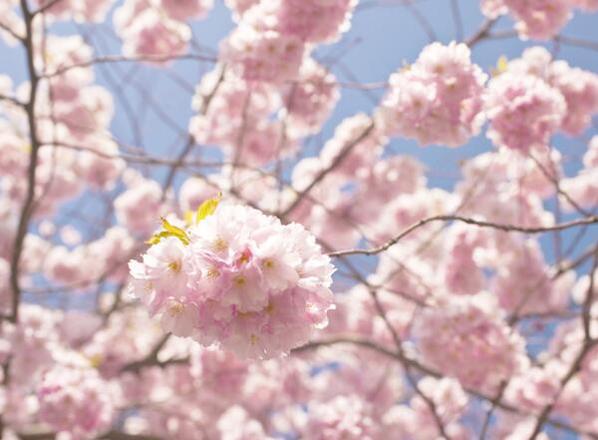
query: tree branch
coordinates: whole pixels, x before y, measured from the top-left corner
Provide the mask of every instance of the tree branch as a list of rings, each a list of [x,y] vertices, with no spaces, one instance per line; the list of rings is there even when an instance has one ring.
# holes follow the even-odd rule
[[[440,221],[457,221],[485,228],[491,228],[501,230],[507,232],[519,232],[533,234],[562,230],[583,225],[589,225],[598,223],[598,216],[593,216],[568,222],[546,227],[527,227],[489,222],[455,215],[441,215],[423,219],[414,224],[406,229],[394,238],[386,243],[378,247],[370,249],[357,249],[341,251],[329,253],[330,257],[337,257],[351,255],[375,255],[385,251],[416,230],[429,223]]]
[[[322,347],[331,346],[341,344],[351,344],[366,348],[395,359],[403,364],[417,370],[421,373],[437,378],[444,378],[442,374],[428,367],[409,357],[399,354],[368,339],[364,338],[347,335],[341,336],[324,340],[312,341],[305,345],[292,350],[292,353],[302,353]],[[470,394],[480,399],[491,402],[495,401],[496,407],[508,412],[525,416],[533,415],[516,407],[476,390],[464,387],[464,390]],[[548,424],[562,430],[579,435],[582,434],[593,439],[598,440],[598,434],[580,430],[566,423],[551,418],[547,415],[545,421]]]
[[[373,119],[363,132],[354,140],[345,146],[332,163],[318,174],[304,190],[300,191],[298,195],[294,200],[283,212],[279,214],[279,217],[287,217],[301,202],[308,193],[318,184],[333,170],[341,164],[346,157],[350,154],[354,147],[364,140],[374,130],[375,126]]]
[[[35,112],[35,107],[39,80],[34,63],[34,48],[32,22],[33,18],[28,7],[27,0],[21,0],[21,7],[26,29],[26,34],[23,43],[26,51],[27,67],[30,83],[30,88],[28,101],[25,105],[30,135],[31,147],[30,157],[27,175],[27,190],[20,215],[11,258],[10,284],[12,292],[12,305],[9,320],[16,323],[18,319],[18,312],[21,294],[19,275],[19,266],[25,238],[34,207],[35,189],[39,147],[40,146],[37,134],[37,124]]]

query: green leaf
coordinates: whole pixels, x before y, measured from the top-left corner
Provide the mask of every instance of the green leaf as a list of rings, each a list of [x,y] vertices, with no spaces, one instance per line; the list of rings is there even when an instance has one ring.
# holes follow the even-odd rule
[[[170,237],[174,237],[179,239],[184,245],[190,245],[190,240],[185,230],[171,224],[165,218],[161,218],[163,230],[153,235],[146,243],[153,245],[160,243],[164,239]]]
[[[203,202],[198,208],[196,212],[195,219],[195,223],[197,224],[206,218],[214,213],[218,206],[222,197],[221,192],[217,197],[209,199]]]
[[[496,68],[491,69],[491,73],[493,77],[495,77],[505,72],[508,68],[508,59],[506,56],[502,55],[498,58]]]

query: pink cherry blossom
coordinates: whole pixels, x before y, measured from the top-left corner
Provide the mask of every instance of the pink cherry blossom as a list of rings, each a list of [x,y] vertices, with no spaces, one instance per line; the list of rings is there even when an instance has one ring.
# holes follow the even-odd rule
[[[525,2],[521,2],[516,0],[482,0],[482,9],[485,14],[492,18],[502,14],[509,13],[516,21],[516,29],[522,38],[543,39],[548,39],[558,33],[565,25],[571,17],[571,10],[574,2],[567,0],[534,0]]]
[[[302,136],[316,132],[330,115],[339,98],[339,93],[335,77],[322,66],[318,64],[312,59],[306,58],[303,62],[296,81],[287,87],[282,97],[286,110],[286,123],[290,134],[294,136]]]
[[[127,0],[116,12],[114,16],[115,27],[123,40],[123,53],[128,56],[153,57],[165,57],[182,54],[186,51],[188,43],[191,37],[191,31],[185,24],[173,19],[169,19],[161,15],[160,11],[152,8],[145,8],[146,0]],[[155,62],[162,63],[159,58]]]
[[[310,417],[306,431],[306,435],[310,438],[321,440],[328,440],[340,438],[349,439],[365,439],[372,440],[377,437],[377,427],[375,422],[371,417],[369,413],[371,410],[369,404],[356,396],[339,396],[328,402],[323,402],[310,408],[310,414],[314,414]]]
[[[35,2],[40,7],[50,7],[47,10],[51,16],[61,19],[71,18],[78,22],[94,22],[98,23],[103,21],[115,0],[63,0],[56,2],[49,0],[36,0]]]
[[[213,6],[213,0],[159,0],[159,3],[162,9],[172,18],[176,20],[183,21],[191,19],[203,18]]]
[[[495,392],[501,381],[508,378],[522,368],[523,352],[523,340],[517,333],[512,333],[506,325],[491,312],[491,300],[476,297],[472,299],[454,300],[442,307],[425,309],[416,324],[413,332],[424,362],[448,375],[455,376],[464,386]]]
[[[143,257],[143,262],[130,261],[134,293],[147,304],[152,314],[159,314],[164,328],[181,336],[192,336],[204,344],[218,343],[244,357],[273,357],[305,342],[314,328],[327,325],[326,313],[332,306],[332,295],[329,289],[332,268],[327,257],[321,255],[313,237],[298,224],[284,226],[275,218],[266,216],[253,209],[235,205],[224,205],[217,208],[215,213],[190,228],[185,239],[170,237],[152,246]]]
[[[564,118],[567,108],[565,100],[560,92],[552,88],[544,81],[531,75],[523,76],[516,76],[507,72],[494,78],[489,82],[487,94],[485,98],[485,108],[487,116],[490,121],[488,136],[496,146],[514,149],[525,153],[532,149],[544,148],[549,142],[551,137],[559,128]]]
[[[261,0],[225,0],[225,4],[234,11],[234,18],[238,21],[241,16],[254,5],[258,4]]]
[[[106,390],[106,385],[100,378],[94,370],[77,367],[58,366],[45,373],[37,392],[40,403],[40,419],[58,431],[65,431],[69,433],[75,438],[89,438],[107,428],[110,424],[113,413],[113,405]]]
[[[300,0],[263,0],[245,15],[243,19],[256,23],[259,27],[273,28],[286,35],[293,35],[306,42],[329,42],[337,40],[342,32],[346,31],[350,25],[349,21],[357,0],[310,0],[306,1]],[[276,23],[273,27],[270,23]]]
[[[240,77],[247,81],[273,83],[281,83],[285,81],[296,79],[302,62],[305,50],[304,44],[298,37],[273,30],[260,31],[248,24],[241,23],[221,44],[221,59],[230,65]]]
[[[154,181],[147,180],[140,178],[135,178],[130,182],[131,188],[121,194],[115,201],[115,209],[117,218],[119,222],[133,233],[137,235],[145,235],[151,232],[159,224],[158,220],[144,215],[151,213],[155,214],[160,212],[162,204],[160,199],[161,193],[160,186]]]
[[[459,146],[478,133],[483,122],[482,105],[480,97],[486,77],[479,67],[471,62],[469,49],[463,44],[452,43],[446,47],[438,43],[433,43],[424,49],[415,63],[392,75],[389,81],[391,89],[389,93],[384,99],[379,110],[379,117],[386,133],[415,139],[423,146],[435,143],[443,143],[450,146]]]

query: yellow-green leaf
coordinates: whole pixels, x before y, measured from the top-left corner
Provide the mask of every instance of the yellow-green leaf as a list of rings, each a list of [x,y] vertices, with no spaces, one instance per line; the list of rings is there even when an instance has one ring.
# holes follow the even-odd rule
[[[169,223],[166,219],[162,218],[162,224],[163,230],[153,235],[146,243],[153,245],[158,244],[162,240],[169,237],[174,237],[180,240],[184,245],[190,245],[190,240],[185,230]]]
[[[206,218],[214,213],[218,206],[222,197],[221,192],[217,197],[209,199],[205,201],[198,207],[195,218],[195,222],[196,224],[200,222]]]
[[[185,230],[171,224],[164,218],[162,218],[162,227],[164,228],[165,232],[169,234],[169,236],[173,236],[180,239],[186,246],[191,242]]]
[[[506,56],[502,55],[498,58],[496,68],[491,69],[491,73],[494,77],[506,72],[506,71],[508,67],[508,59]]]
[[[184,219],[187,226],[191,226],[193,224],[194,220],[194,212],[192,211],[186,211],[184,215]]]

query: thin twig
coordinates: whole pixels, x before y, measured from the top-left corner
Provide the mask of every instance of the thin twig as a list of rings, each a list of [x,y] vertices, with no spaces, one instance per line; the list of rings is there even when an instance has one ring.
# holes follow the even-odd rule
[[[592,339],[591,330],[591,319],[592,321],[591,313],[592,307],[594,304],[594,298],[595,276],[598,266],[598,250],[594,256],[594,261],[591,270],[589,274],[590,280],[585,299],[583,304],[582,311],[582,320],[584,332],[584,339],[586,343],[590,343]]]
[[[336,257],[350,255],[375,255],[385,251],[397,243],[403,238],[425,225],[429,223],[440,221],[457,221],[481,227],[501,230],[507,232],[518,232],[534,234],[567,229],[578,226],[598,223],[598,215],[545,227],[527,227],[489,222],[455,215],[439,215],[420,220],[406,229],[394,238],[386,243],[378,247],[370,249],[356,249],[334,252],[328,254],[332,257]]]
[[[184,54],[180,55],[168,55],[150,56],[152,55],[136,56],[110,55],[90,59],[86,61],[65,66],[42,76],[42,78],[50,78],[61,75],[73,69],[89,67],[97,64],[112,63],[127,62],[125,63],[146,62],[164,62],[178,60],[191,60],[206,61],[215,63],[219,60],[215,58],[197,54]]]
[[[580,370],[584,359],[595,345],[595,342],[591,342],[585,341],[583,347],[566,374],[560,381],[560,386],[558,391],[553,398],[551,403],[547,405],[540,411],[533,429],[531,435],[529,436],[529,440],[534,440],[541,432],[545,424],[549,422],[549,417],[553,410],[556,403],[567,385],[575,376]]]
[[[589,50],[598,51],[598,42],[586,40],[575,37],[571,37],[562,35],[555,36],[555,41],[559,42],[566,45],[589,49]]]
[[[463,26],[463,22],[459,5],[459,0],[450,0],[453,19],[455,27],[455,33],[456,41],[461,41],[463,38],[464,29]]]
[[[278,215],[281,217],[286,217],[299,205],[306,195],[328,175],[332,171],[341,164],[346,157],[350,154],[354,147],[367,138],[374,129],[375,125],[373,119],[361,134],[355,139],[344,147],[331,164],[320,172],[310,183],[306,188],[302,190],[294,200],[283,212]]]
[[[23,108],[25,107],[25,103],[24,103],[20,101],[16,98],[0,94],[0,101],[5,101]]]
[[[64,0],[49,0],[41,6],[36,10],[31,13],[32,18],[33,17],[39,14],[42,14],[47,11],[55,5]]]
[[[473,47],[481,41],[488,36],[490,31],[498,19],[490,19],[485,21],[479,29],[471,36],[464,41],[465,44],[471,48]]]

